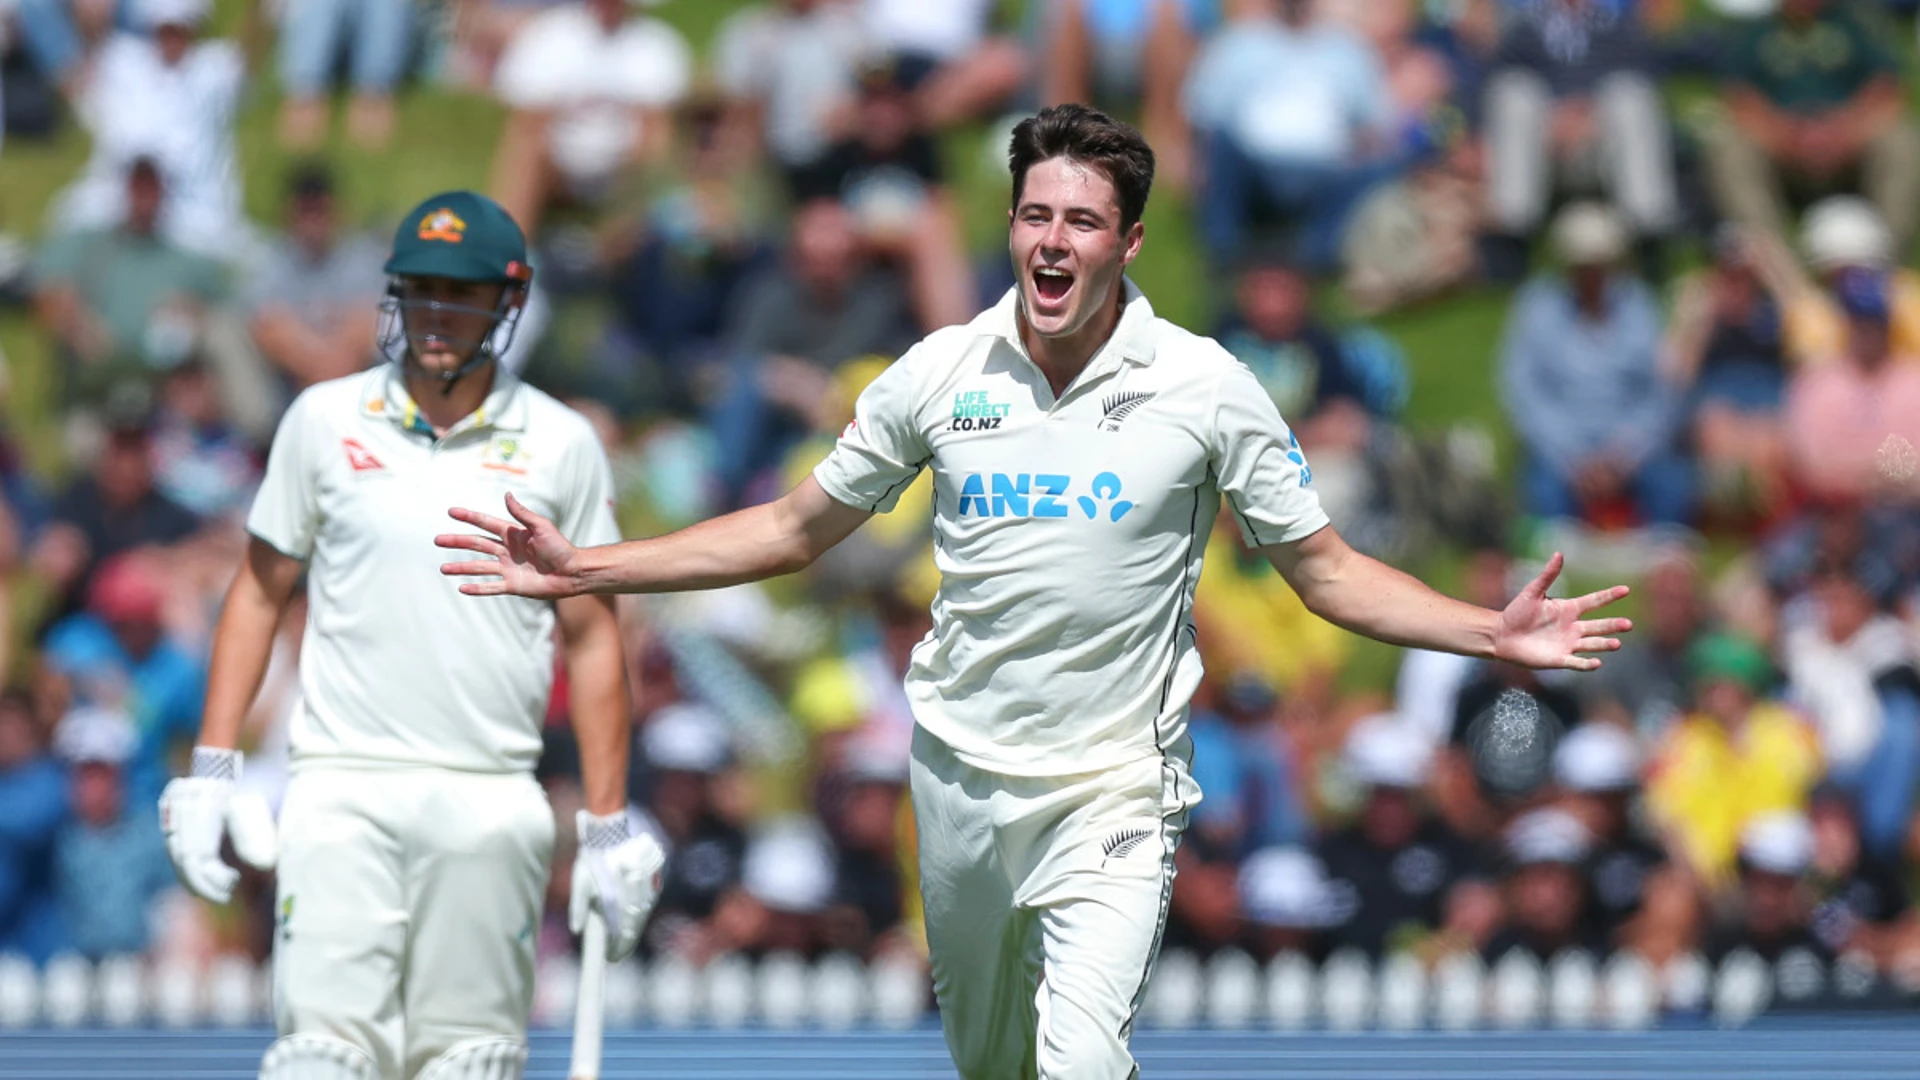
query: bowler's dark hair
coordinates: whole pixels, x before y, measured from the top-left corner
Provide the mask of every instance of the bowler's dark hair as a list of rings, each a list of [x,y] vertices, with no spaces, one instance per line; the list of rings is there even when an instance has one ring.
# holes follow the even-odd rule
[[[1012,203],[1016,211],[1022,198],[1027,173],[1035,164],[1062,156],[1102,171],[1113,184],[1119,197],[1122,233],[1131,228],[1143,216],[1154,174],[1154,155],[1146,140],[1135,128],[1088,106],[1071,103],[1050,107],[1020,122],[1013,131],[1009,148],[1009,165],[1012,176]]]

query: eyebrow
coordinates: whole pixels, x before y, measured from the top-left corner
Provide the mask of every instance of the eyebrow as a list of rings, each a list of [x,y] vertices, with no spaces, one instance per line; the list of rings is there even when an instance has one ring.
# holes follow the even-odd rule
[[[1082,214],[1093,219],[1096,223],[1104,225],[1109,219],[1106,213],[1096,208],[1085,205],[1068,205],[1062,212],[1063,216],[1077,214]],[[1054,209],[1052,205],[1038,201],[1028,201],[1020,204],[1015,213],[1022,216],[1030,210],[1039,209],[1051,213]]]

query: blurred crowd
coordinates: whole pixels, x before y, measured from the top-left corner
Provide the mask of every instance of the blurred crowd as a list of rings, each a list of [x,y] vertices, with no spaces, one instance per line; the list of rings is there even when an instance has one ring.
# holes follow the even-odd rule
[[[32,257],[0,261],[0,304],[53,362],[36,376],[53,411],[0,429],[0,954],[266,958],[274,921],[271,878],[247,871],[236,903],[212,910],[173,885],[153,807],[196,735],[211,625],[242,544],[241,523],[279,412],[301,388],[372,363],[386,222],[350,214],[328,146],[338,100],[347,141],[396,165],[464,133],[402,131],[411,94],[469,99],[504,116],[481,186],[509,207],[534,240],[537,294],[507,363],[591,416],[612,455],[627,532],[656,532],[770,497],[817,462],[867,383],[924,332],[968,319],[1012,284],[995,228],[962,216],[1001,148],[1011,119],[1049,102],[1088,100],[1137,121],[1160,157],[1153,227],[1180,219],[1204,257],[1202,324],[1255,373],[1295,428],[1334,521],[1354,543],[1484,604],[1502,606],[1551,550],[1636,586],[1637,630],[1595,676],[1541,676],[1495,663],[1409,651],[1384,668],[1354,638],[1316,619],[1224,519],[1214,529],[1193,615],[1209,674],[1193,708],[1194,773],[1206,793],[1181,850],[1166,939],[1195,953],[1558,954],[1845,959],[1920,990],[1920,650],[1920,274],[1906,267],[1920,204],[1920,135],[1909,105],[1913,4],[1856,0],[771,0],[735,6],[703,48],[677,28],[686,0],[285,0],[248,9],[236,37],[219,34],[209,0],[0,0],[6,151],[77,124],[92,149],[38,222],[7,219]],[[622,604],[635,696],[634,812],[671,853],[644,954],[702,963],[727,953],[915,959],[922,950],[905,779],[911,720],[899,682],[930,622],[932,493],[925,478],[887,515],[793,580]],[[1499,296],[1505,323],[1452,396],[1498,400],[1507,429],[1408,423],[1405,344],[1366,320],[1407,309],[1433,327]],[[306,611],[295,601],[249,727],[245,783],[278,800]],[[563,824],[581,802],[564,678],[557,676],[540,776]],[[242,161],[236,119],[262,87],[278,105],[272,154]],[[569,844],[562,830],[541,954],[565,955]],[[268,172],[285,193],[274,221],[245,213],[242,170]]]

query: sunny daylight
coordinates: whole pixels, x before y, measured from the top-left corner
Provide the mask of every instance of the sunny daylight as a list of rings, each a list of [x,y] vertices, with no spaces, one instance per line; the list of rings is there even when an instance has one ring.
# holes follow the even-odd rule
[[[42,1078],[1011,1080],[1772,1075],[1839,1080],[1903,1074],[1920,1053],[1920,125],[1920,2],[1891,0],[0,0],[0,1075]]]

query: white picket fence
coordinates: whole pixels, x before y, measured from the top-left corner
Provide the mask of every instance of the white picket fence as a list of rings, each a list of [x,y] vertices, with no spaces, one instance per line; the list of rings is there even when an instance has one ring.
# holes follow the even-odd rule
[[[1150,1028],[1302,1031],[1419,1030],[1648,1029],[1669,1013],[1708,1014],[1721,1026],[1741,1026],[1775,1005],[1863,1001],[1878,984],[1866,962],[1845,958],[1829,970],[1813,957],[1790,954],[1774,965],[1751,953],[1735,953],[1716,969],[1690,955],[1657,969],[1632,954],[1620,953],[1600,965],[1583,954],[1566,954],[1545,965],[1515,952],[1489,968],[1472,956],[1453,956],[1430,970],[1408,955],[1374,964],[1357,952],[1338,953],[1318,967],[1300,955],[1284,954],[1263,965],[1244,953],[1230,950],[1203,960],[1175,949],[1162,956],[1143,1006],[1141,1023]],[[776,955],[754,962],[735,954],[701,967],[673,959],[619,964],[608,972],[604,1005],[609,1029],[644,1026],[669,1029],[906,1030],[923,1022],[931,1004],[927,976],[911,961],[864,965],[849,956],[832,956],[810,963],[794,955]],[[0,1030],[83,1027],[235,1030],[271,1022],[272,987],[269,969],[233,957],[204,966],[152,965],[134,957],[111,958],[96,965],[74,956],[56,958],[40,971],[18,956],[0,956]],[[535,1026],[563,1026],[572,1020],[578,964],[562,956],[548,961],[536,972]]]

